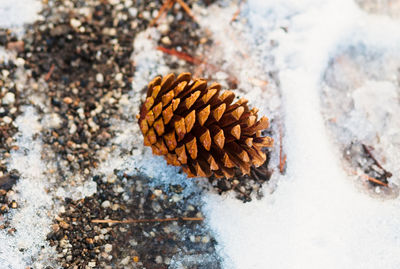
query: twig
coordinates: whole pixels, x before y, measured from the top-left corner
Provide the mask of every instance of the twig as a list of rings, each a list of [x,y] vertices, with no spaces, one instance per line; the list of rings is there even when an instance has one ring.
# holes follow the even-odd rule
[[[196,22],[198,22],[197,19],[196,19],[188,5],[182,0],[176,0],[182,7],[189,16]]]
[[[154,219],[137,219],[117,220],[105,220],[95,219],[90,222],[95,223],[102,223],[121,224],[125,224],[144,223],[163,222],[177,221],[181,220],[182,221],[202,221],[205,219],[201,217],[179,217],[181,218],[175,217],[177,218]]]
[[[54,70],[55,66],[56,65],[52,64],[47,74],[46,74],[44,79],[46,80],[44,81],[48,81],[50,78]]]
[[[383,186],[388,187],[388,184],[381,181],[375,178],[369,176],[365,174],[363,174],[359,175],[356,171],[352,170],[346,169],[348,173],[349,173],[356,176],[358,175],[361,177],[369,181]]]
[[[188,62],[195,64],[200,64],[204,62],[199,59],[195,58],[185,53],[181,52],[179,52],[173,49],[170,49],[160,46],[159,45],[156,49],[168,54],[173,55]]]
[[[381,181],[377,179],[364,174],[360,176],[372,182],[383,186],[388,187],[388,184]]]
[[[281,174],[283,174],[286,162],[287,157],[286,154],[283,155],[283,136],[282,126],[280,126],[279,131],[280,146],[279,153],[279,170]]]
[[[364,150],[374,162],[384,173],[384,176],[387,177],[391,177],[392,175],[392,173],[387,171],[387,170],[382,167],[382,166],[377,160],[372,153],[369,147],[370,146],[368,146],[364,144],[362,144],[362,146]]]
[[[231,20],[231,22],[235,21],[240,13],[241,9],[242,1],[239,1],[237,10],[235,12]]]
[[[247,80],[249,80],[249,82],[256,86],[260,87],[264,87],[268,85],[268,81],[262,80],[257,78],[251,77]]]
[[[169,10],[175,2],[175,0],[166,0],[160,9],[156,17],[150,22],[150,26],[153,26],[165,11]]]

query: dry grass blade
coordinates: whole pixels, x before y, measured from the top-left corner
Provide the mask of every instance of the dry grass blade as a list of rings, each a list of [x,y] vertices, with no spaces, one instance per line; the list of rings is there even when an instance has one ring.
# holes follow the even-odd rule
[[[113,224],[126,224],[145,223],[163,222],[180,221],[202,221],[205,219],[201,217],[175,217],[177,218],[153,219],[136,219],[118,220],[104,219],[106,220],[95,219],[90,222],[94,223]]]
[[[388,184],[381,181],[377,179],[364,174],[365,175],[362,175],[360,176],[366,179],[371,182],[375,183],[382,186],[388,187]]]
[[[158,46],[157,49],[167,54],[173,55],[188,62],[195,64],[201,64],[202,62],[202,61],[187,54],[182,52],[179,52],[173,49],[169,49],[161,46]]]
[[[44,79],[46,80],[44,81],[48,81],[49,80],[51,76],[54,71],[55,66],[56,65],[52,64],[47,74],[46,74]]]

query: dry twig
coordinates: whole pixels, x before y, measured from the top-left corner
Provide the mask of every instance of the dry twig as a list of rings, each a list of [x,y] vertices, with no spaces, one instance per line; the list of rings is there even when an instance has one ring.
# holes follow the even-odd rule
[[[362,144],[362,146],[364,150],[373,161],[377,167],[378,166],[383,172],[385,177],[391,177],[392,175],[392,173],[383,168],[383,167],[374,156],[371,151],[370,147],[364,144]]]
[[[387,187],[388,187],[388,184],[381,181],[377,179],[364,174],[360,176],[366,179],[371,182]]]
[[[157,16],[150,22],[150,26],[151,26],[155,25],[157,21],[161,16],[163,14],[172,7],[176,0],[166,0],[158,12]]]
[[[388,184],[377,179],[369,176],[365,174],[363,174],[359,175],[356,171],[352,170],[350,170],[346,169],[348,173],[356,176],[358,175],[361,177],[369,181],[385,187],[388,187]]]
[[[158,46],[157,49],[167,54],[173,55],[188,62],[195,64],[200,64],[204,62],[199,59],[195,58],[185,53],[176,51],[175,49],[170,49],[160,46]]]
[[[182,0],[176,0],[182,7],[189,16],[196,22],[198,22],[198,21],[195,17],[193,13],[187,4]]]
[[[201,217],[177,217],[175,218],[155,219],[135,219],[119,220],[115,220],[107,219],[105,220],[95,219],[90,222],[94,223],[119,224],[126,224],[145,223],[163,222],[178,221],[202,221],[205,219]]]
[[[232,17],[231,22],[235,21],[240,13],[241,9],[241,8],[243,1],[239,1],[237,10],[235,12],[233,16]]]
[[[47,81],[50,79],[50,78],[54,70],[55,66],[56,65],[52,64],[48,72],[45,76],[44,78],[46,82]]]
[[[287,157],[286,154],[283,154],[283,135],[282,127],[280,125],[279,132],[280,145],[279,154],[279,169],[281,174],[283,174],[285,167]]]

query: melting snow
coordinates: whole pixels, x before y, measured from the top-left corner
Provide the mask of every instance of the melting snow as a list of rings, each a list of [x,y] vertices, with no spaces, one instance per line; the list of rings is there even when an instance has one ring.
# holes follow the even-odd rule
[[[266,41],[273,37],[279,44],[272,52],[278,67],[285,113],[286,135],[284,140],[288,157],[287,175],[280,178],[276,191],[260,201],[243,204],[230,197],[222,197],[212,194],[204,198],[207,210],[207,220],[216,233],[221,255],[225,257],[225,268],[400,268],[400,200],[381,200],[371,197],[357,188],[344,172],[340,162],[341,155],[325,129],[320,106],[319,97],[322,77],[333,52],[357,36],[356,31],[363,26],[365,38],[372,35],[376,41],[387,40],[392,41],[393,30],[399,28],[399,23],[383,17],[379,18],[362,13],[352,1],[272,1],[248,0],[243,12],[253,30],[253,39],[259,48],[268,47],[267,42],[263,43],[260,39]],[[382,106],[386,106],[385,97],[374,100]],[[267,57],[260,57],[261,64],[271,64]],[[284,26],[288,33],[281,32]],[[386,91],[391,91],[390,87],[386,87]]]
[[[32,23],[38,17],[38,13],[41,7],[41,0],[0,0],[0,26],[6,28],[13,28],[17,30],[21,30],[24,23]]]
[[[47,191],[49,186],[46,174],[45,176],[46,167],[45,163],[41,161],[42,145],[40,138],[33,138],[43,129],[39,123],[39,118],[34,108],[30,107],[25,107],[24,113],[16,119],[16,124],[19,129],[16,139],[19,149],[11,153],[9,165],[9,170],[16,169],[22,175],[14,188],[17,192],[10,199],[15,200],[20,208],[13,213],[7,216],[7,220],[10,221],[10,227],[17,229],[14,233],[8,233],[8,229],[0,230],[0,263],[3,268],[24,268],[36,261],[41,260],[41,256],[47,254],[47,258],[55,254],[46,241],[46,237],[49,232],[52,221],[47,214],[52,208],[52,197]],[[49,263],[45,259],[44,264]]]
[[[284,144],[288,158],[287,174],[283,177],[276,174],[278,185],[273,194],[267,194],[262,200],[244,204],[232,197],[208,193],[203,198],[206,205],[207,221],[216,234],[220,253],[225,259],[225,268],[400,268],[400,198],[383,200],[372,197],[358,188],[343,170],[339,150],[326,129],[320,106],[320,92],[325,71],[332,58],[339,49],[360,40],[368,40],[367,44],[379,44],[385,48],[400,40],[394,33],[398,32],[400,22],[365,14],[351,1],[282,0],[277,1],[249,0],[243,4],[239,22],[233,24],[238,31],[224,31],[235,10],[232,5],[212,6],[202,22],[226,48],[223,58],[229,58],[236,53],[229,41],[238,32],[244,34],[237,39],[240,48],[247,47],[240,41],[247,39],[251,46],[250,61],[235,63],[228,60],[224,63],[240,80],[239,88],[267,113],[280,105],[281,94],[285,128]],[[41,160],[42,144],[35,136],[42,128],[34,108],[29,108],[15,121],[20,130],[16,137],[20,149],[12,153],[9,169],[18,169],[22,177],[15,187],[15,199],[21,208],[7,218],[16,230],[14,236],[0,230],[0,264],[7,268],[23,268],[42,258],[55,255],[45,241],[51,222],[46,213],[54,209],[52,195],[67,196],[76,190],[57,189],[53,194],[45,191],[51,186],[45,172],[49,165]],[[134,118],[143,97],[141,91],[149,79],[159,74],[164,75],[169,72],[160,52],[155,49],[159,35],[155,29],[149,29],[136,36],[133,59],[137,67],[132,92],[121,98],[121,114],[126,116],[126,120],[113,123],[118,134],[111,143],[118,146],[113,152],[99,152],[102,162],[98,170],[110,176],[115,168],[134,173],[139,172],[153,178],[155,183],[188,182],[187,189],[192,190],[197,187],[175,168],[167,166],[163,158],[152,156],[150,150],[142,147],[139,130]],[[396,96],[396,85],[385,78],[381,81],[369,81],[352,92],[357,110],[365,115],[369,109],[383,107],[391,111],[398,111],[398,106],[385,104]],[[21,17],[30,19],[31,15],[14,15],[35,12],[35,8],[19,9],[24,1],[0,0],[0,14],[8,14],[0,18],[0,26],[21,25]],[[253,76],[268,79],[267,73],[278,70],[281,93],[275,92],[270,96],[248,80]],[[96,186],[86,181],[80,189],[81,197],[92,194]],[[382,123],[383,110],[373,116],[369,123],[375,128]],[[175,257],[176,267],[192,261],[187,257]],[[49,116],[41,123],[49,126],[58,122]],[[380,87],[386,94],[373,96],[372,88]],[[350,134],[362,136],[362,124]],[[131,152],[131,158],[122,153],[127,150]],[[224,79],[224,73],[217,73],[218,78]],[[33,8],[40,2],[32,1]],[[359,97],[367,92],[366,98]]]

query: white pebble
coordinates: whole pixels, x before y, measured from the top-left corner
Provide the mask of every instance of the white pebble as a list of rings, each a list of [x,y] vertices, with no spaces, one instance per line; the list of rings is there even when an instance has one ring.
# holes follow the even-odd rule
[[[70,21],[70,25],[75,28],[77,28],[81,26],[81,22],[78,20],[74,18],[73,17]]]
[[[12,104],[15,102],[15,94],[11,92],[8,92],[8,94],[7,92],[3,98],[2,103],[7,105]]]
[[[162,194],[162,190],[156,189],[154,191],[154,195],[158,197],[159,196]]]
[[[10,72],[8,70],[4,69],[2,71],[2,76],[3,74],[4,78],[7,78]]]
[[[138,10],[137,9],[132,7],[133,8],[129,8],[128,11],[132,17],[136,17],[138,12]]]
[[[116,73],[115,79],[118,81],[122,81],[123,75],[122,73],[118,73],[117,75]]]
[[[171,41],[169,37],[168,36],[164,36],[161,40],[162,43],[166,45],[171,45],[172,42]]]
[[[107,208],[111,206],[111,205],[110,201],[107,200],[105,201],[100,205],[104,208]]]
[[[7,124],[10,124],[12,122],[12,118],[11,118],[7,116],[6,116],[4,117],[3,118],[3,122]]]
[[[155,259],[155,261],[157,264],[161,264],[163,261],[162,257],[161,256],[157,256]]]
[[[97,74],[96,75],[96,81],[100,83],[103,83],[104,82],[104,78],[103,74],[99,73]]]
[[[113,247],[111,244],[107,244],[104,246],[104,250],[106,253],[110,253],[112,251]]]
[[[207,244],[210,240],[208,236],[204,236],[202,239],[202,243],[206,244],[206,242]]]
[[[123,260],[121,260],[120,264],[125,265],[127,265],[128,264],[130,260],[130,256],[125,257]]]
[[[20,66],[19,67],[24,65],[25,64],[25,60],[22,58],[17,58],[15,61],[16,66]]]
[[[176,203],[177,202],[181,200],[181,197],[178,195],[174,194],[171,199],[172,201]]]
[[[69,131],[70,134],[74,134],[77,130],[77,126],[73,123],[74,124],[71,124]]]
[[[148,11],[144,11],[143,10],[142,15],[145,20],[150,20],[151,19],[150,12]]]
[[[160,33],[164,35],[168,33],[170,29],[168,24],[164,23],[162,25],[161,23],[158,27],[158,31],[159,29]]]

